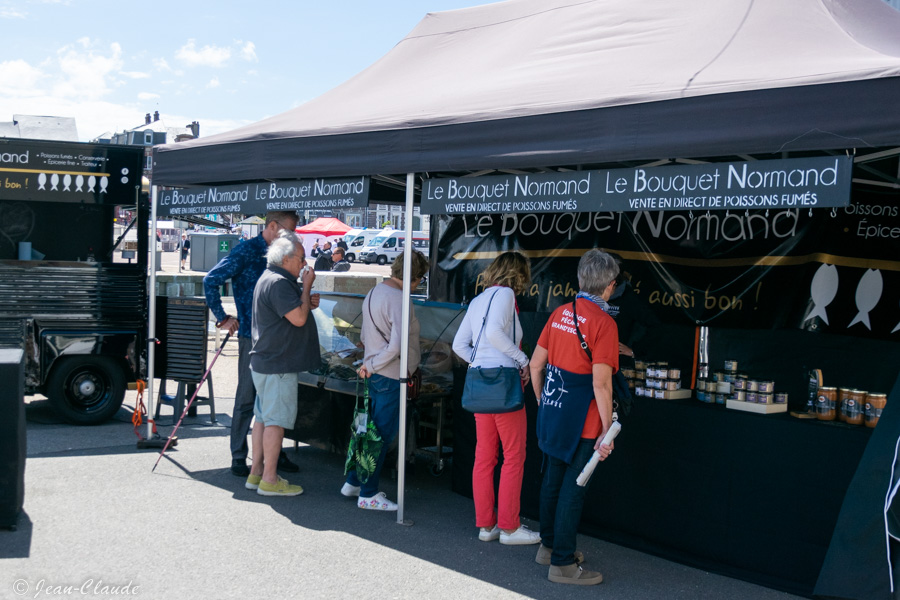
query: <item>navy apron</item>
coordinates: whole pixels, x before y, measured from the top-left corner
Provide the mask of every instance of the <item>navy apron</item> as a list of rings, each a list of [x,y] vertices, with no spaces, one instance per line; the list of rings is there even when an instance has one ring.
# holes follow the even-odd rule
[[[570,465],[581,437],[590,404],[594,401],[593,374],[575,374],[548,363],[545,377],[537,419],[537,432],[540,450]]]

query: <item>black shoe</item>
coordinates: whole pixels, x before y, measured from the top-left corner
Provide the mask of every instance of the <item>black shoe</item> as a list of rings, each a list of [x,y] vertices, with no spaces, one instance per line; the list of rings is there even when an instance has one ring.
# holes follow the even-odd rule
[[[296,473],[300,471],[299,466],[289,460],[287,456],[284,451],[281,451],[278,461],[277,466],[277,470],[278,470],[290,473]]]
[[[245,477],[249,476],[250,472],[250,468],[246,464],[245,459],[233,459],[232,461],[231,470],[232,474],[239,477]]]

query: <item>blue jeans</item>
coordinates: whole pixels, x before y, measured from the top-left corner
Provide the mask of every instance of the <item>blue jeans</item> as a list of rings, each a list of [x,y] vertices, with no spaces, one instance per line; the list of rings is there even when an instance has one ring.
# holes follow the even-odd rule
[[[578,525],[580,521],[586,489],[576,484],[576,479],[592,455],[595,439],[581,438],[571,464],[567,464],[562,460],[546,455],[547,464],[540,493],[540,532],[542,543],[545,547],[552,548],[551,565],[564,566],[575,563],[576,538]]]
[[[370,416],[377,428],[384,442],[376,463],[376,467],[366,483],[361,483],[357,477],[355,470],[348,472],[346,481],[351,485],[361,487],[360,497],[372,497],[378,493],[380,476],[389,446],[398,434],[399,428],[399,403],[400,381],[373,373],[369,380],[369,408]]]

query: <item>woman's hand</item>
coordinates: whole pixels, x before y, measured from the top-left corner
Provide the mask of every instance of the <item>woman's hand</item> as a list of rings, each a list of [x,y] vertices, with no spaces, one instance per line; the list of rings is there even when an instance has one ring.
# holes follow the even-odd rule
[[[529,385],[531,377],[530,372],[530,365],[526,364],[525,366],[519,368],[519,373],[524,385]]]
[[[364,365],[358,369],[357,373],[359,377],[364,379],[369,378],[372,374],[367,369]]]
[[[600,455],[600,460],[602,461],[609,457],[610,454],[613,449],[614,443],[606,444],[601,444],[602,439],[606,435],[604,431],[597,439],[595,443],[594,448]]]
[[[627,356],[632,358],[634,357],[634,353],[632,349],[623,343],[619,342],[619,354]]]

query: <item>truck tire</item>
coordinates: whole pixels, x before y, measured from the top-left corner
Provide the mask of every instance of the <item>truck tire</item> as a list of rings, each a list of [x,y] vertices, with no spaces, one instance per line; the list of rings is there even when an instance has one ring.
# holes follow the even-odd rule
[[[347,253],[346,255],[346,259],[347,261],[352,263],[355,262],[356,257],[354,253]]]
[[[52,405],[65,420],[73,424],[84,425],[98,424],[106,421],[116,413],[123,403],[126,386],[125,378],[121,366],[109,357],[90,355],[65,357],[58,359],[54,365],[46,386],[46,393]]]
[[[387,256],[383,255],[379,255],[377,259],[377,264],[379,265],[383,265],[387,264]]]

